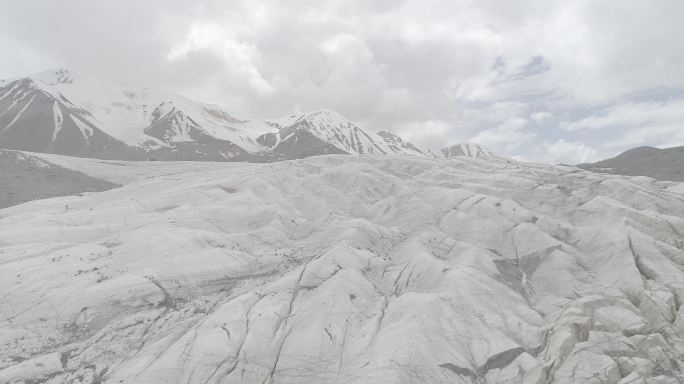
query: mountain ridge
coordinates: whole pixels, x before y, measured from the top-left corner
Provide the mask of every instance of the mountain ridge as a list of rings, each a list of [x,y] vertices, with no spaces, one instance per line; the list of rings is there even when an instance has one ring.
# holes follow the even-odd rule
[[[632,148],[615,157],[603,160],[593,163],[586,163],[578,164],[577,167],[594,172],[614,174],[630,176],[645,176],[660,180],[681,182],[684,181],[684,146],[667,148],[658,148],[647,146]]]
[[[329,109],[320,109],[276,119],[239,119],[218,105],[196,102],[176,94],[89,77],[82,77],[62,68],[0,81],[0,148],[106,159],[133,160],[187,160],[264,162],[328,154],[373,155],[405,154],[423,157],[434,157],[434,151],[422,149],[387,130],[375,131],[363,129],[337,112]],[[457,155],[484,157],[494,154],[484,149],[458,152],[447,148],[440,151],[446,157]],[[463,148],[481,148],[474,144],[463,144]]]

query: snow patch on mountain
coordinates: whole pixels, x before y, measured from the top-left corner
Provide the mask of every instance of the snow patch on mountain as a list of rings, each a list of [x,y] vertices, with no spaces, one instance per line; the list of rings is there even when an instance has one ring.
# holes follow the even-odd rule
[[[64,122],[64,118],[60,108],[58,102],[55,100],[53,104],[53,113],[54,129],[52,139],[53,143],[56,140],[57,136],[62,128],[63,122]]]

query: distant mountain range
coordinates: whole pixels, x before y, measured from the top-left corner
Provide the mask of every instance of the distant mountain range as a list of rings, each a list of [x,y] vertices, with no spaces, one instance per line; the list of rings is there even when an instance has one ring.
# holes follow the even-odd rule
[[[362,129],[335,111],[321,110],[271,120],[250,120],[238,119],[217,105],[199,103],[175,94],[87,77],[80,77],[65,69],[57,69],[24,77],[0,81],[0,148],[106,159],[129,160],[188,160],[264,162],[326,154],[407,154],[424,157],[438,157],[433,151],[421,149],[389,131],[376,132]],[[485,157],[494,154],[476,144],[461,144],[439,151],[441,157],[462,156]]]
[[[485,157],[496,156],[494,153],[483,147],[479,145],[475,144],[458,144],[441,150],[442,155],[447,158],[452,157],[460,156],[477,157]]]
[[[633,176],[647,176],[658,180],[677,181],[681,182],[684,181],[684,147],[677,147],[661,149],[646,146],[631,149],[624,152],[616,157],[593,163],[578,164],[577,167],[595,172]]]

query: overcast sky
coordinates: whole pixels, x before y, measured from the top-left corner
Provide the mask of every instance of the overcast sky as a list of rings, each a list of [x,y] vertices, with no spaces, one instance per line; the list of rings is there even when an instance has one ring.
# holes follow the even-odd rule
[[[173,91],[196,100],[220,104],[237,117],[268,118],[319,108],[333,108],[366,129],[389,129],[417,144],[434,148],[460,142],[477,142],[501,154],[534,161],[574,163],[597,160],[639,145],[669,146],[684,145],[684,0],[586,0],[564,1],[425,0],[415,1],[389,0],[286,1],[90,0],[0,0],[0,78],[9,77],[63,66],[78,73]]]

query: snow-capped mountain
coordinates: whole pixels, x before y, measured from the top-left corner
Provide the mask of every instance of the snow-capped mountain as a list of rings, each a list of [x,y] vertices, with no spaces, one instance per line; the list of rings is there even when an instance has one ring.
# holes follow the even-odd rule
[[[0,210],[0,383],[147,384],[311,383],[614,384],[640,383],[673,384],[684,383],[684,196],[665,188],[672,184],[644,178],[594,174],[570,167],[512,163],[496,157],[483,161],[470,157],[435,158],[331,155],[267,164],[192,162],[127,162],[86,159],[41,154],[41,161],[124,186],[106,191],[34,201]]]
[[[389,131],[381,131],[383,130],[377,132],[378,135],[382,137],[391,150],[398,152],[402,152],[415,155],[431,157],[430,153],[428,151],[424,151],[419,148],[411,143],[403,140],[402,138],[393,133]]]
[[[441,150],[443,157],[447,158],[459,156],[478,157],[482,158],[496,156],[495,152],[492,152],[486,148],[478,144],[468,143],[461,143],[445,148]]]
[[[135,160],[153,158],[187,160],[230,160],[258,153],[261,147],[251,138],[269,127],[266,123],[241,121],[216,106],[194,102],[171,93],[126,85],[95,78],[79,78],[69,71],[58,69],[0,83],[0,147],[4,148],[102,158]]]
[[[362,129],[336,112],[329,110],[317,110],[303,115],[281,120],[277,123],[278,129],[258,137],[257,142],[272,149],[276,152],[291,158],[299,158],[313,155],[332,154],[347,154],[356,155],[371,154],[382,155],[400,153],[407,153],[422,156],[427,156],[416,147],[409,143],[405,143],[401,138],[388,132],[370,132]]]
[[[70,99],[62,94],[53,92],[49,86],[30,78],[24,78],[0,85],[0,148],[27,150],[36,152],[61,153],[79,156],[117,157],[136,159],[144,159],[143,153],[106,133],[97,126],[90,111],[73,103]]]
[[[321,110],[273,120],[245,120],[236,118],[218,106],[196,102],[172,93],[127,85],[90,77],[79,77],[63,68],[25,77],[0,82],[0,148],[108,159],[139,160],[151,159],[164,160],[239,160],[266,161],[332,153],[361,154],[382,154],[403,153],[424,156],[424,152],[397,137],[381,136],[374,132],[362,129],[334,111]]]

